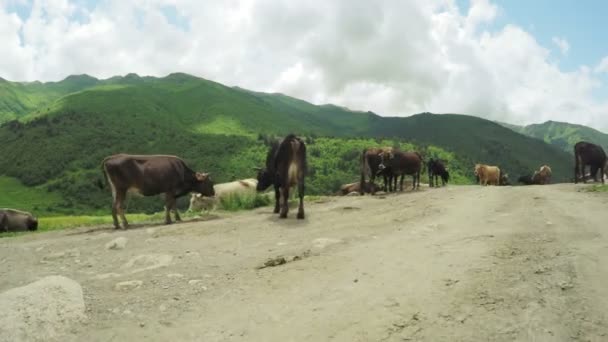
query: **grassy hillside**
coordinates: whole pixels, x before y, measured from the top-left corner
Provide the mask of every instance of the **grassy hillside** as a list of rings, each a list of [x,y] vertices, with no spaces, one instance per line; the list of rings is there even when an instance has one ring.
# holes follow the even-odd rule
[[[421,151],[426,157],[439,156],[450,161],[450,167],[457,182],[464,183],[472,181],[472,167],[475,162],[497,164],[512,175],[529,172],[545,162],[553,166],[556,180],[565,180],[570,172],[570,158],[567,154],[536,139],[528,138],[487,120],[461,115],[441,115],[423,114],[405,118],[384,118],[369,112],[357,112],[331,105],[318,106],[280,94],[265,94],[232,87],[184,74],[173,74],[163,78],[129,76],[98,80],[85,76],[70,77],[61,82],[31,85],[5,82],[5,86],[12,89],[25,87],[36,100],[10,115],[21,119],[7,121],[0,126],[0,174],[17,179],[28,187],[37,186],[61,197],[52,208],[63,212],[88,213],[108,209],[109,190],[99,190],[94,184],[100,176],[99,163],[106,156],[117,153],[176,154],[187,160],[194,168],[211,172],[218,182],[253,176],[252,167],[262,165],[269,136],[281,136],[292,132],[308,138],[311,169],[308,189],[310,194],[327,194],[335,192],[341,184],[358,180],[359,154],[364,147],[390,145]],[[155,211],[163,207],[159,200],[138,198],[131,201],[129,210]]]
[[[606,150],[608,150],[608,134],[607,134],[586,126],[562,122],[548,121],[541,124],[536,124],[525,126],[519,126],[500,123],[504,126],[522,134],[542,140],[559,148],[569,153],[573,153],[573,148],[576,143],[580,141],[586,141],[595,143],[600,145]]]

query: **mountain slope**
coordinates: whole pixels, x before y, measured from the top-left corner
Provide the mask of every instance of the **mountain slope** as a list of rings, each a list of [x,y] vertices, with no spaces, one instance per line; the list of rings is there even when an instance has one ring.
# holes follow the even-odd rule
[[[217,181],[253,176],[250,168],[262,164],[266,148],[263,143],[271,135],[281,136],[291,132],[310,137],[311,168],[311,193],[332,193],[341,184],[357,179],[359,154],[364,146],[399,145],[406,149],[416,149],[428,156],[438,156],[450,160],[450,166],[457,179],[473,179],[472,170],[474,163],[481,162],[498,165],[513,176],[530,172],[545,163],[550,164],[555,172],[554,180],[563,181],[569,178],[571,159],[568,154],[539,140],[524,136],[487,120],[463,115],[444,115],[422,114],[404,118],[387,118],[368,112],[357,112],[331,105],[318,106],[280,94],[269,94],[228,87],[218,83],[184,74],[176,73],[163,78],[141,77],[134,74],[103,80],[96,80],[86,76],[70,77],[60,83],[38,84],[36,89],[28,88],[33,98],[47,99],[28,106],[29,110],[11,114],[22,119],[5,122],[0,128],[0,174],[16,178],[28,186],[45,185],[48,190],[61,193],[66,200],[65,206],[98,207],[107,200],[107,192],[95,188],[93,180],[99,178],[99,163],[105,156],[119,152],[132,153],[175,154],[182,156],[196,168],[213,172]],[[320,139],[314,137],[337,137]]]

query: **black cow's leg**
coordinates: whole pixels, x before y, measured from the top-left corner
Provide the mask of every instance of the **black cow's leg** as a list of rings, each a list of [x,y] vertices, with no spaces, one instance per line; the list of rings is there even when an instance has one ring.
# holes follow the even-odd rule
[[[299,206],[298,211],[297,218],[300,219],[304,219],[305,217],[303,200],[305,192],[305,184],[304,179],[301,179],[298,183]]]
[[[280,187],[277,185],[275,185],[275,207],[273,213],[279,213],[280,209]]]
[[[281,199],[280,218],[287,218],[288,211],[289,209],[288,205],[289,193],[289,188],[288,186],[284,186],[282,187],[281,188]]]
[[[125,215],[124,204],[126,197],[126,190],[124,191],[117,191],[116,195],[115,208],[116,212],[120,215],[121,221],[122,219],[123,228],[126,229],[128,228],[128,222]]]
[[[174,198],[171,193],[166,193],[165,196],[165,223],[167,224],[171,224],[172,222],[170,214],[170,212],[173,207],[174,202]]]
[[[402,174],[400,178],[400,191],[402,192],[404,190],[403,188],[404,180],[404,176],[406,175]]]
[[[173,208],[176,222],[180,222],[182,221],[177,208],[177,200],[174,196],[173,203]]]

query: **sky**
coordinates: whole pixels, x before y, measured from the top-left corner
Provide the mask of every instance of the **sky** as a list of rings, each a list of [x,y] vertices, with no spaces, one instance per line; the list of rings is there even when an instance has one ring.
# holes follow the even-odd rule
[[[87,74],[100,78],[136,73],[140,75],[164,76],[173,72],[184,72],[232,86],[238,86],[258,91],[279,92],[318,104],[329,103],[388,116],[406,116],[422,112],[468,114],[516,124],[528,124],[553,120],[584,124],[608,132],[608,43],[608,23],[602,17],[608,10],[608,2],[599,0],[502,0],[332,0],[131,0],[0,0],[0,77],[13,81],[58,81],[72,74]]]

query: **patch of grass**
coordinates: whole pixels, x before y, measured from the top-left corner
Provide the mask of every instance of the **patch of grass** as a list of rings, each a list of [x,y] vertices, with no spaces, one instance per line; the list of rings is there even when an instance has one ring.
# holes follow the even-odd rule
[[[31,212],[35,215],[47,214],[48,212],[47,208],[61,202],[62,198],[56,193],[47,191],[47,190],[41,187],[28,187],[24,185],[17,179],[9,177],[0,176],[0,208],[12,208]]]
[[[271,203],[271,197],[267,194],[263,194],[255,193],[253,194],[234,194],[221,198],[219,205],[221,209],[228,211],[250,210],[255,208],[267,206]]]
[[[584,191],[591,192],[608,192],[608,185],[594,185],[584,189]]]

